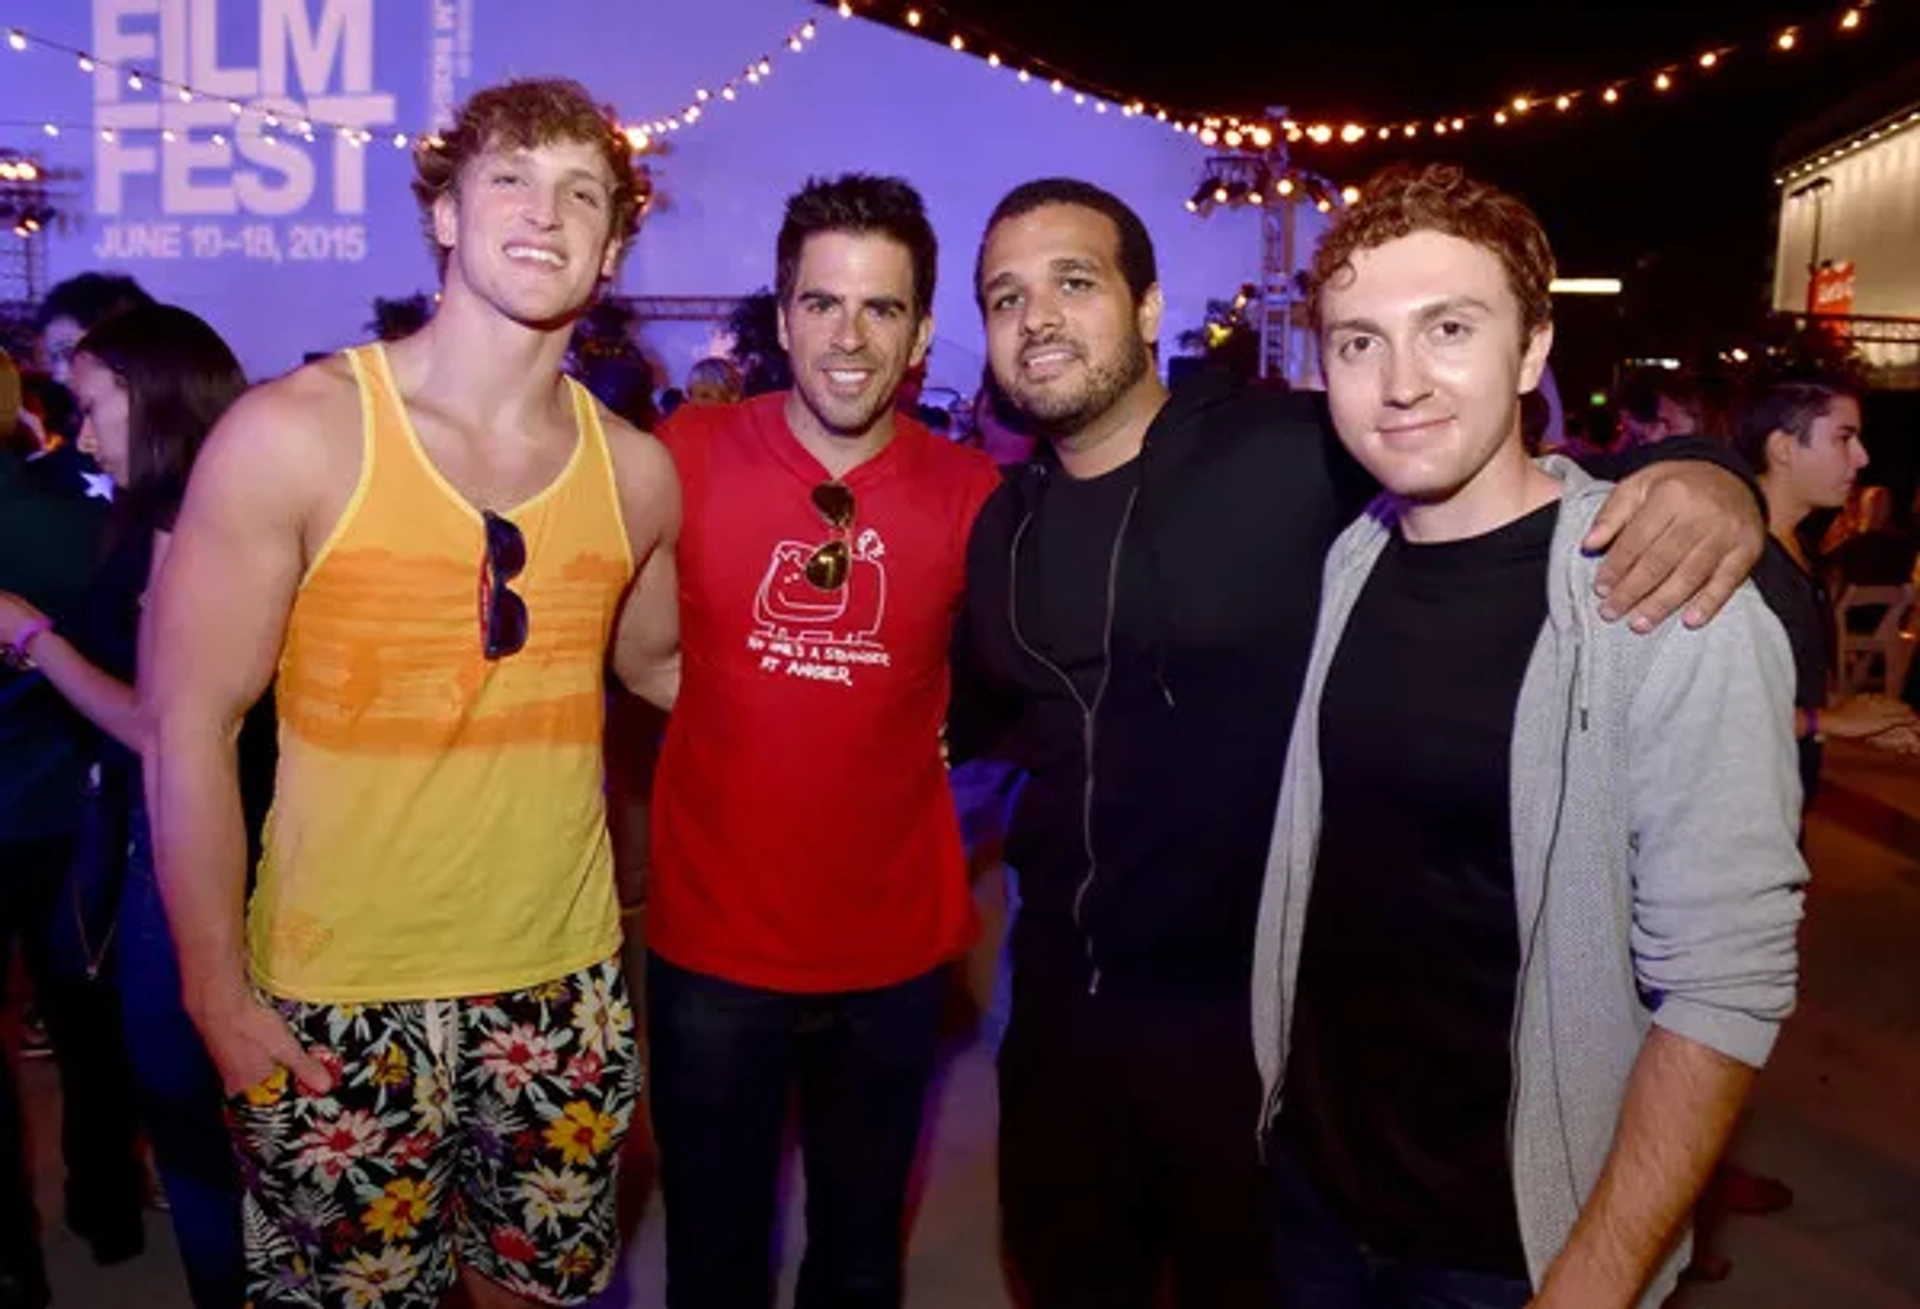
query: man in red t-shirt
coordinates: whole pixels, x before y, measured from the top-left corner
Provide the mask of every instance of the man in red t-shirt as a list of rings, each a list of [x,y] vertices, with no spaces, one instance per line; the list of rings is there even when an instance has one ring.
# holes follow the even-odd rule
[[[938,742],[948,699],[947,651],[960,602],[970,524],[999,477],[985,456],[939,439],[893,405],[903,375],[926,355],[937,247],[919,196],[899,179],[853,176],[811,183],[790,200],[776,247],[780,338],[792,357],[795,388],[724,408],[682,408],[662,433],[683,478],[685,513],[679,549],[682,681],[656,777],[649,918],[648,1010],[656,1129],[667,1218],[668,1304],[676,1309],[769,1305],[772,1297],[771,1234],[786,1103],[797,1080],[808,1193],[808,1247],[799,1278],[798,1306],[899,1306],[906,1187],[918,1140],[947,966],[968,947],[974,928],[964,857]]]

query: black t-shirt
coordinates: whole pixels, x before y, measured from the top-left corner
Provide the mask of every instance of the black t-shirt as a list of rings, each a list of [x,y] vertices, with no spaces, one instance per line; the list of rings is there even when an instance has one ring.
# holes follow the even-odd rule
[[[1050,475],[1025,546],[1017,617],[1023,635],[1042,656],[1069,676],[1083,701],[1091,703],[1105,670],[1109,588],[1114,550],[1130,500],[1139,485],[1139,458],[1095,478],[1076,480],[1057,468]]]
[[[1765,549],[1751,576],[1757,590],[1785,630],[1795,665],[1795,707],[1816,710],[1825,705],[1828,674],[1836,659],[1835,634],[1829,617],[1831,609],[1827,593],[1818,578],[1801,568],[1778,539],[1770,534]],[[1804,806],[1814,798],[1822,766],[1822,746],[1810,737],[1802,737],[1798,742]]]
[[[1447,1266],[1521,1277],[1527,1272],[1515,1208],[1508,1149],[1512,1022],[1520,958],[1510,832],[1511,741],[1520,686],[1547,617],[1547,573],[1558,502],[1481,537],[1419,546],[1395,534],[1365,585],[1332,662],[1320,712],[1323,827],[1302,948],[1282,1130],[1299,1160],[1364,1241],[1386,1252]]]

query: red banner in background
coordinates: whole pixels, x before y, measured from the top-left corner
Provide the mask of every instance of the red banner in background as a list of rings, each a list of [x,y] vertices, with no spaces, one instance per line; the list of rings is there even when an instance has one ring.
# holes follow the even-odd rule
[[[1855,285],[1855,265],[1850,261],[1825,262],[1814,273],[1809,295],[1809,309],[1812,314],[1842,317],[1852,314]],[[1846,338],[1846,326],[1839,322],[1817,324],[1820,328],[1838,340]]]
[[[1855,265],[1850,261],[1824,263],[1815,273],[1810,299],[1812,313],[1819,314],[1850,315],[1853,310],[1855,282]]]

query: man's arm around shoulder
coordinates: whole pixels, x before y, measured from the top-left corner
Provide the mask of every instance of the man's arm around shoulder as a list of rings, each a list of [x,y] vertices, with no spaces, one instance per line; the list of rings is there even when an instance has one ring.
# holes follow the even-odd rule
[[[662,442],[602,410],[602,420],[608,438],[623,517],[637,570],[617,623],[611,660],[615,674],[628,691],[663,710],[671,710],[678,696],[680,669],[677,571],[674,554],[682,517],[681,487],[672,458]]]

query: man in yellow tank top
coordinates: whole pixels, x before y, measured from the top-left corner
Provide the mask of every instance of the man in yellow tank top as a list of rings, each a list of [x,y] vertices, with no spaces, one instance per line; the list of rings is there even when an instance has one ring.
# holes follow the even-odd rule
[[[511,82],[475,94],[451,129],[418,149],[415,188],[444,287],[430,325],[402,343],[349,350],[259,388],[230,410],[200,458],[153,608],[146,694],[157,740],[148,763],[162,886],[182,959],[184,998],[223,1076],[237,1144],[246,1162],[249,1295],[254,1306],[436,1306],[460,1276],[477,1305],[578,1304],[603,1290],[616,1264],[613,1173],[640,1081],[631,1010],[619,972],[620,927],[600,765],[607,663],[631,691],[668,702],[678,677],[673,542],[679,519],[679,488],[665,452],[560,374],[571,330],[637,226],[637,187],[627,142],[581,87],[567,81]],[[281,717],[281,760],[257,885],[242,917],[246,868],[233,744],[240,717],[272,681]]]

